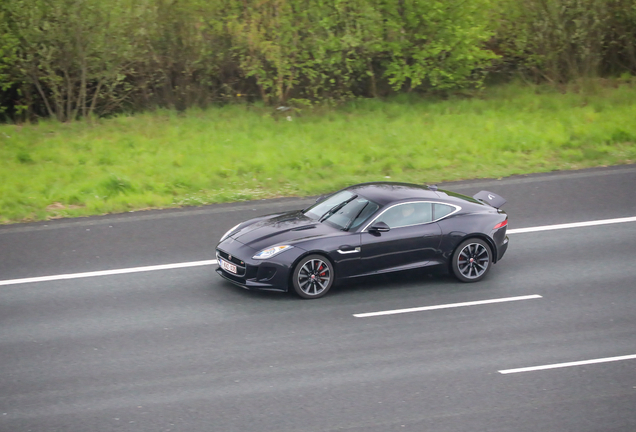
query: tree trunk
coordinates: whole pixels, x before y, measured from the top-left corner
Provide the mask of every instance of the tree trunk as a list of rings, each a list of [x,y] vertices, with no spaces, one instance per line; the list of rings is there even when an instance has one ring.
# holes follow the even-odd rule
[[[39,80],[36,75],[32,75],[32,79],[38,91],[44,102],[50,117],[56,117],[56,116],[51,107],[47,97],[46,96],[39,82]]]

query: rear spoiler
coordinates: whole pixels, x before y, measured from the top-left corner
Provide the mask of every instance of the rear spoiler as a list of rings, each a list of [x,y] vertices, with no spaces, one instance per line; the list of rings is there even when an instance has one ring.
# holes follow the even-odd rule
[[[476,194],[472,197],[478,200],[495,208],[499,208],[503,206],[506,202],[506,200],[500,196],[492,192],[488,191],[481,191]]]

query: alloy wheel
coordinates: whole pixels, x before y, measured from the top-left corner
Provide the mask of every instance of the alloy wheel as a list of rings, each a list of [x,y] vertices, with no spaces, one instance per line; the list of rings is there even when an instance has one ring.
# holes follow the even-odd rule
[[[488,269],[490,265],[490,254],[488,249],[480,243],[469,243],[462,248],[457,257],[457,266],[460,273],[467,279],[476,279],[481,277]]]
[[[302,265],[298,273],[297,280],[297,286],[302,292],[308,296],[314,297],[322,293],[329,288],[332,275],[331,274],[330,266],[321,259],[314,258],[309,260]]]

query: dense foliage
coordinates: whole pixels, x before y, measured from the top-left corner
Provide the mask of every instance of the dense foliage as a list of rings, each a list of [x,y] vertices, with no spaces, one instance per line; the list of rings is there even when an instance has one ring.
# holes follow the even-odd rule
[[[237,100],[261,100],[266,104],[301,104],[317,100],[338,100],[354,96],[376,97],[398,92],[423,91],[448,91],[481,86],[488,73],[515,71],[530,79],[561,83],[582,77],[636,72],[636,1],[630,0],[327,0],[4,0],[0,1],[0,118],[17,121],[47,116],[64,121],[127,110],[134,111],[158,107],[183,108]]]

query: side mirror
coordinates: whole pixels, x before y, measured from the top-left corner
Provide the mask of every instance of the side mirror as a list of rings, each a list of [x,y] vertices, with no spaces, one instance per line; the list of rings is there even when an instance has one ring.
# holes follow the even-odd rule
[[[386,232],[390,231],[390,227],[384,222],[380,221],[381,222],[377,222],[369,228],[369,232],[374,232],[378,233],[382,232]]]
[[[317,203],[325,199],[328,195],[324,194],[319,196],[318,196],[315,201]]]

